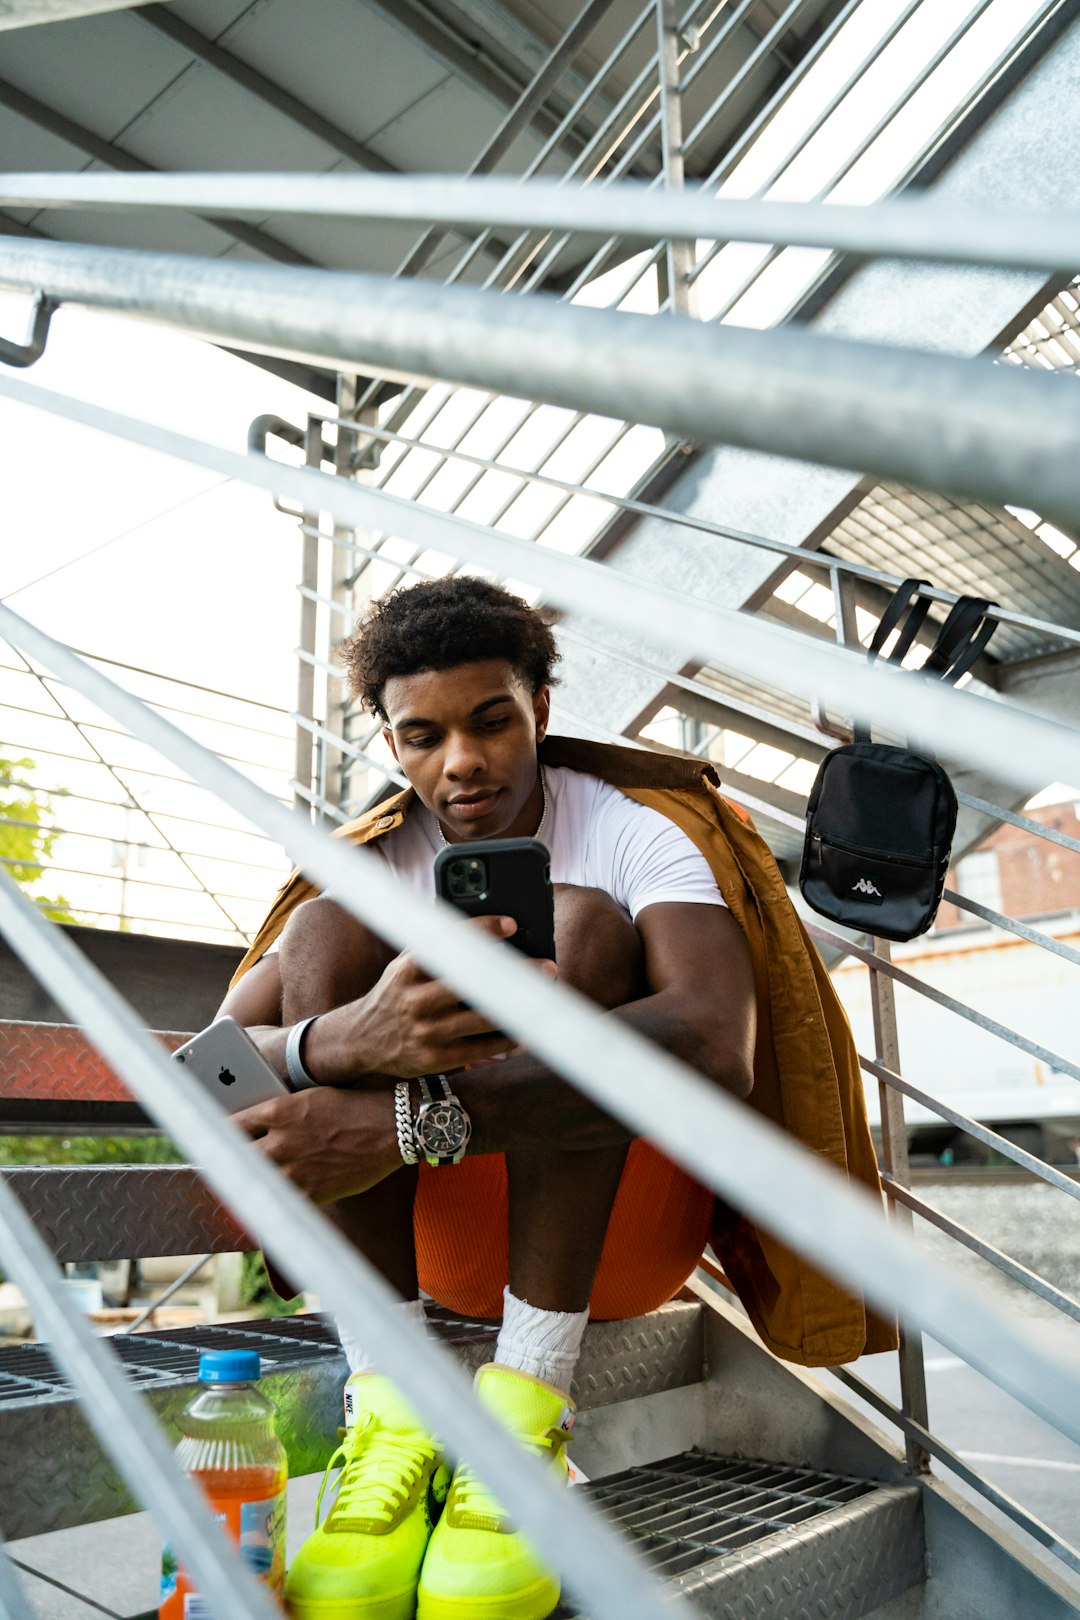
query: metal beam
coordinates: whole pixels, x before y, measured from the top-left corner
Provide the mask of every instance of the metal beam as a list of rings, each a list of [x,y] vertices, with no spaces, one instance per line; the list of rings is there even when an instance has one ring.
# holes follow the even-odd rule
[[[148,0],[0,0],[0,31],[63,21],[120,9],[127,9],[148,3]]]
[[[153,174],[160,173],[149,164],[101,137],[7,81],[0,79],[0,104],[39,127],[65,141],[88,156],[112,169],[133,173]],[[224,235],[256,251],[264,257],[280,264],[299,266],[310,266],[314,262],[305,255],[281,242],[260,228],[232,218],[209,218],[199,215]]]
[[[173,10],[139,10],[137,19],[170,38],[216,72],[225,77],[363,169],[375,173],[396,173],[396,166],[257,70],[195,29]]]
[[[471,6],[467,24],[447,5],[445,16],[425,0],[369,0],[398,27],[422,43],[453,74],[467,80],[509,108],[517,102],[533,74],[548,54],[549,47],[502,6]],[[531,121],[546,137],[557,129],[562,114],[543,106],[536,108]],[[585,80],[575,73],[567,80],[567,104],[585,90]],[[569,131],[563,139],[568,148],[578,149],[582,138]],[[585,135],[592,133],[593,121],[585,117],[579,120]],[[596,102],[602,113],[609,111],[610,103],[600,95]]]

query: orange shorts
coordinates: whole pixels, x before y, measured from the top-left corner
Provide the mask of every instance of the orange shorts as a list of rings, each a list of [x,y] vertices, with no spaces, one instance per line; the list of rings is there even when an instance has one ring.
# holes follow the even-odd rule
[[[632,1142],[618,1190],[590,1302],[590,1314],[593,1320],[615,1320],[648,1313],[671,1298],[691,1275],[708,1241],[713,1211],[713,1194],[643,1140]],[[414,1214],[419,1286],[437,1302],[460,1316],[497,1320],[503,1315],[503,1289],[508,1280],[507,1181],[503,1154],[466,1158],[459,1166],[434,1168],[422,1164]]]

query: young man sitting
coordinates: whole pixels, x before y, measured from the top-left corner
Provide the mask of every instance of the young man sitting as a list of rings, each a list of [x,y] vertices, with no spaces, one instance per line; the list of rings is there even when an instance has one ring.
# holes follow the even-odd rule
[[[713,1227],[713,1196],[581,1095],[420,968],[294,874],[280,893],[222,1008],[249,1028],[279,1073],[313,1085],[242,1116],[266,1153],[327,1212],[400,1293],[403,1311],[422,1321],[421,1290],[459,1315],[502,1320],[493,1362],[477,1376],[478,1399],[565,1476],[572,1378],[586,1321],[637,1316],[670,1299],[693,1269]],[[546,737],[555,642],[543,618],[519,599],[483,580],[456,576],[407,587],[374,605],[344,649],[352,691],[384,721],[384,735],[412,787],[344,830],[387,862],[401,881],[433,896],[433,859],[447,843],[535,835],[551,850],[558,977],[737,1097],[764,1083],[764,1110],[777,1119],[790,1112],[785,1075],[814,1092],[808,1137],[863,1180],[877,1184],[847,1026],[802,934],[768,850],[717,795],[707,766]],[[422,1620],[540,1620],[557,1604],[560,1587],[468,1469],[459,1468],[433,1534],[446,1476],[436,1443],[362,1344],[342,1336],[350,1367],[342,1476],[333,1508],[292,1565],[286,1596],[299,1620],[395,1620],[417,1612]],[[849,1359],[877,1342],[861,1306],[737,1220],[729,1268],[768,1343],[799,1360]],[[777,1293],[790,1280],[809,1307],[795,1320]],[[471,925],[507,938],[513,921],[489,917]],[[788,1003],[774,1028],[772,1002]]]

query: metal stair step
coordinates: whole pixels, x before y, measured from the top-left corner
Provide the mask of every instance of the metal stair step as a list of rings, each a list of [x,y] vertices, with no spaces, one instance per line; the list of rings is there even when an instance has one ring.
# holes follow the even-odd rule
[[[693,1600],[698,1614],[728,1620],[858,1620],[925,1579],[921,1492],[917,1486],[877,1485],[872,1482],[769,1463],[724,1458],[694,1451],[602,1478],[580,1487],[673,1587]],[[551,1620],[580,1620],[581,1612],[566,1602]]]
[[[262,1356],[264,1387],[278,1407],[278,1428],[293,1476],[320,1471],[337,1442],[347,1366],[331,1319],[301,1314],[293,1317],[113,1337],[109,1342],[166,1427],[173,1430],[196,1382],[199,1353],[209,1349],[253,1349]],[[115,1517],[136,1507],[90,1428],[68,1378],[55,1364],[46,1344],[0,1347],[0,1535],[9,1540]],[[699,1303],[675,1300],[645,1317],[588,1326],[574,1388],[579,1410],[585,1412],[700,1382],[704,1373],[704,1321]],[[465,1320],[431,1306],[429,1329],[471,1372],[491,1359],[497,1333],[492,1323]]]

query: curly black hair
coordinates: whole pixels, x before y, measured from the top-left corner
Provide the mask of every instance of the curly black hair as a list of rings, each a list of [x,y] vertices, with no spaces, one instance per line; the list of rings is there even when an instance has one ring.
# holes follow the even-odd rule
[[[402,587],[372,604],[340,649],[353,695],[372,713],[386,719],[381,697],[387,680],[425,670],[441,670],[480,660],[506,660],[534,692],[553,682],[553,667],[560,657],[553,633],[541,613],[519,597],[486,579],[463,575],[451,575]]]

